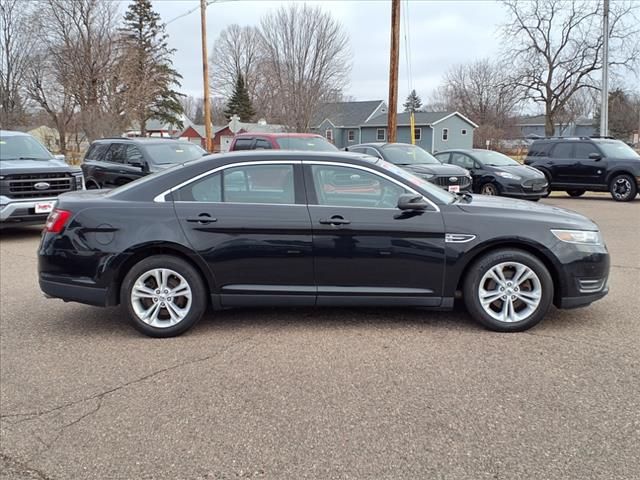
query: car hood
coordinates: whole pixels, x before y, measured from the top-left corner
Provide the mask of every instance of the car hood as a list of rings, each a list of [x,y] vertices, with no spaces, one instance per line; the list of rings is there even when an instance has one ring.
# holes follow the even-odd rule
[[[511,174],[516,175],[524,179],[544,178],[544,174],[543,174],[538,170],[532,167],[525,165],[509,165],[507,166],[490,166],[489,168],[494,171],[500,171],[507,172]]]
[[[404,169],[416,174],[449,175],[462,176],[469,175],[469,172],[465,169],[456,165],[444,164],[412,164],[410,165],[399,165]]]
[[[503,197],[482,195],[471,195],[471,201],[467,203],[458,203],[459,208],[468,213],[478,213],[505,218],[511,217],[519,221],[523,220],[523,215],[527,215],[526,219],[532,221],[537,219],[549,224],[553,224],[559,228],[571,228],[587,230],[599,230],[598,226],[591,220],[583,215],[566,209],[534,202]]]
[[[0,160],[0,172],[4,175],[23,173],[73,173],[80,172],[79,168],[68,165],[65,161],[56,159],[51,159],[49,160]]]

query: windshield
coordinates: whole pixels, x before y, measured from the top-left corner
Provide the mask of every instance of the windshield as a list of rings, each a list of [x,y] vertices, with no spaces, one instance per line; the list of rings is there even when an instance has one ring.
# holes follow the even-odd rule
[[[413,185],[435,197],[442,202],[446,204],[452,203],[456,198],[455,194],[450,193],[435,185],[393,164],[380,159],[377,163],[386,170],[400,176],[410,184]]]
[[[311,136],[307,137],[300,137],[289,136],[285,137],[279,137],[275,139],[280,149],[289,150],[318,151],[336,151],[339,149],[322,137]]]
[[[174,163],[182,163],[202,157],[206,152],[197,145],[190,143],[180,143],[169,142],[165,143],[154,143],[150,145],[145,145],[147,152],[151,158],[152,162],[158,165],[168,165]]]
[[[434,157],[423,149],[414,145],[404,144],[390,144],[382,147],[381,149],[383,152],[386,160],[394,164],[399,165],[426,164],[440,164],[440,162]]]
[[[632,159],[639,159],[640,155],[636,152],[629,146],[623,142],[618,140],[613,141],[603,142],[597,142],[597,144],[603,152],[605,157],[617,158]]]
[[[42,146],[39,142],[29,135],[10,135],[8,136],[0,136],[0,160],[50,160],[53,158],[49,151]]]
[[[495,166],[505,166],[520,165],[518,162],[507,156],[498,152],[487,150],[474,150],[473,153],[477,160],[484,165]]]

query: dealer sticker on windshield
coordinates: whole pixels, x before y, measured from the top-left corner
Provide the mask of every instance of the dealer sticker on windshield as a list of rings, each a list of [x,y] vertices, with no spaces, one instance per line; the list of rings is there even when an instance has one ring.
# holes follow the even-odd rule
[[[49,213],[51,212],[55,203],[54,201],[50,201],[48,202],[40,202],[35,204],[35,212],[36,214]]]

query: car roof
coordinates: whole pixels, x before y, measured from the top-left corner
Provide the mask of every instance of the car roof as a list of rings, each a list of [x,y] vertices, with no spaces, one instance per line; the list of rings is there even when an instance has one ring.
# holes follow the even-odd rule
[[[193,143],[186,140],[182,140],[178,139],[163,137],[109,137],[107,138],[97,139],[93,142],[98,143],[121,142],[128,142],[142,144],[159,144],[171,142],[172,143],[183,143],[181,144]]]
[[[249,137],[259,136],[269,138],[279,138],[294,137],[305,138],[316,137],[325,138],[320,135],[312,133],[275,133],[253,132],[245,132],[234,135],[236,138]]]
[[[31,135],[25,132],[6,130],[0,130],[0,135],[3,136],[7,137],[12,136],[31,136]]]

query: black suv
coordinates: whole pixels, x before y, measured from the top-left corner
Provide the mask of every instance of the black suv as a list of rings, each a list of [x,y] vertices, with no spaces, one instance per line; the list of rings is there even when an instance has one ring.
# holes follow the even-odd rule
[[[623,142],[606,137],[598,138],[591,137],[559,138],[555,137],[536,140],[531,144],[525,163],[542,171],[549,181],[549,190],[565,190],[571,197],[579,197],[587,191],[609,191],[615,201],[630,201],[637,195],[640,185],[640,155]]]
[[[114,188],[168,167],[201,157],[207,153],[201,147],[189,142],[170,139],[154,138],[111,138],[98,140],[92,143],[85,156],[81,166],[85,179],[86,189],[109,188]]]

